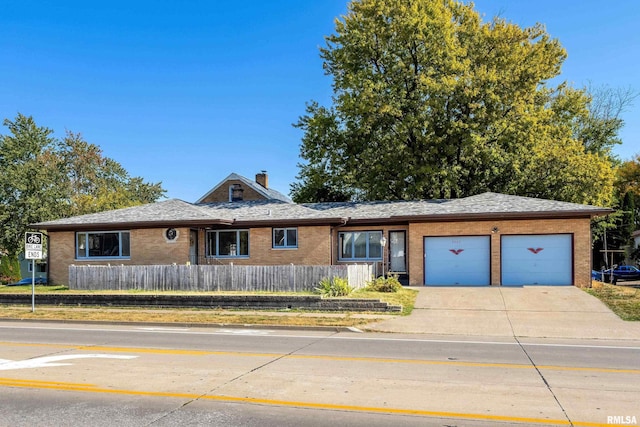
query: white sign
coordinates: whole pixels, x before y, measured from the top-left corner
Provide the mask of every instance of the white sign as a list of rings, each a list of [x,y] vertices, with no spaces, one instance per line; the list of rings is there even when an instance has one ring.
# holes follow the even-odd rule
[[[43,252],[42,254],[43,244],[42,245],[43,239],[42,233],[36,232],[25,232],[25,259],[39,259],[43,258]]]
[[[42,251],[34,250],[26,250],[25,253],[25,259],[41,259],[43,258]]]

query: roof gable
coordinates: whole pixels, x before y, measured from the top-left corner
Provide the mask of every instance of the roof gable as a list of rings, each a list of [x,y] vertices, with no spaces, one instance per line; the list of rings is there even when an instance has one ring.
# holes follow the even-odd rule
[[[292,203],[291,199],[279,192],[270,188],[266,188],[254,181],[250,180],[245,177],[235,173],[232,173],[226,177],[199,199],[196,202],[196,204],[204,203],[206,199],[218,190],[222,188],[225,189],[229,187],[225,184],[231,181],[239,181],[247,187],[264,197],[267,200],[277,200],[289,203]]]

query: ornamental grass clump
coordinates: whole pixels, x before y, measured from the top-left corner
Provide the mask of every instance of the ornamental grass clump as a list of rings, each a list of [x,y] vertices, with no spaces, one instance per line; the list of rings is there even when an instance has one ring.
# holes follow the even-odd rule
[[[398,276],[390,275],[386,277],[382,276],[377,278],[372,281],[367,283],[365,290],[373,292],[379,292],[392,293],[397,292],[403,288],[397,277]]]
[[[325,297],[333,297],[346,296],[350,294],[354,289],[348,284],[348,280],[344,278],[338,277],[334,277],[332,278],[324,278],[319,282],[319,286],[315,288],[316,292],[320,294]]]

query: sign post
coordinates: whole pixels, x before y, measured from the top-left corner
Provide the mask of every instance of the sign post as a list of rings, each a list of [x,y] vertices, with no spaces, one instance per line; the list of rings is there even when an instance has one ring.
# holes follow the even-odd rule
[[[36,232],[25,232],[25,259],[32,259],[32,312],[35,312],[35,259],[42,259],[43,245],[43,237],[42,233]]]

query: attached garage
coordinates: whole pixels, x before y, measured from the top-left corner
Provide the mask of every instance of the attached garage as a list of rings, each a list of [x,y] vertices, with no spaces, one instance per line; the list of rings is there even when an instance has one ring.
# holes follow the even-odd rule
[[[454,285],[467,286],[483,286],[490,285],[490,236],[445,236],[443,237],[424,237],[424,247],[425,285],[436,285],[450,286]]]
[[[554,234],[552,235],[501,235],[501,265],[502,285],[508,286],[529,285],[573,285],[573,234]]]

